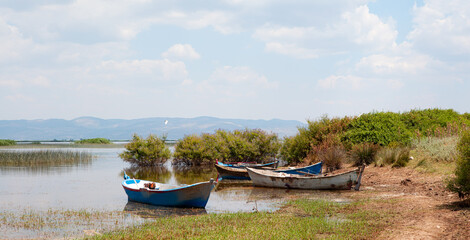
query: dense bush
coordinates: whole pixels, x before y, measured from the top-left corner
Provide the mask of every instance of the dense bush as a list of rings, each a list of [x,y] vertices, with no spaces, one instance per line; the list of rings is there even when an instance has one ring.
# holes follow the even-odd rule
[[[299,128],[299,132],[297,135],[290,137],[284,137],[283,144],[280,150],[280,154],[283,160],[288,162],[290,164],[294,164],[302,162],[306,158],[308,154],[311,150],[310,140],[306,134],[306,129],[302,128]]]
[[[411,145],[412,139],[416,139],[426,141],[426,137],[432,137],[445,138],[459,135],[462,131],[469,130],[470,124],[470,114],[466,113],[460,114],[451,109],[425,109],[423,110],[414,110],[404,113],[382,112],[374,112],[363,114],[359,117],[329,118],[325,116],[316,121],[307,120],[307,127],[299,127],[298,132],[295,136],[284,138],[283,144],[280,151],[280,156],[290,164],[305,163],[310,163],[319,160],[317,156],[327,148],[341,146],[350,151],[355,144],[371,143],[385,147],[400,148],[399,152],[384,153],[384,154],[396,154],[388,157],[394,159],[392,165],[399,166],[405,164],[406,147]],[[442,153],[432,154],[432,156],[448,155],[445,159],[453,160],[452,153]],[[397,160],[400,154],[403,156],[398,163]]]
[[[77,144],[109,144],[113,143],[108,139],[104,138],[92,138],[90,139],[84,139],[77,141],[74,142]]]
[[[335,118],[329,119],[326,115],[317,121],[308,120],[307,123],[308,123],[307,127],[298,127],[299,133],[293,137],[285,138],[281,150],[280,154],[283,159],[289,163],[298,163],[303,161],[307,158],[311,161],[316,161],[316,152],[319,150],[313,147],[320,145],[324,142],[332,140],[336,143],[340,141],[341,134],[347,130],[350,123],[353,119],[348,117],[340,118]]]
[[[217,160],[225,162],[258,162],[260,163],[274,160],[280,148],[280,144],[276,134],[269,134],[264,131],[257,129],[252,130],[246,129],[244,130],[236,130],[232,132],[221,130],[216,131],[214,134],[204,134],[200,136],[194,135],[190,135],[180,140],[176,143],[173,164],[181,163],[197,165],[212,164]]]
[[[134,134],[132,141],[125,145],[126,150],[119,155],[123,160],[128,162],[134,165],[145,166],[149,166],[160,165],[164,163],[171,157],[171,153],[169,149],[165,144],[165,141],[153,135],[149,135],[146,140],[139,136]]]
[[[448,189],[459,194],[459,197],[463,198],[470,195],[470,130],[463,133],[457,146],[459,154],[459,157],[457,161],[457,166],[455,172],[455,178],[449,180],[448,185],[447,184]]]
[[[425,109],[423,110],[413,110],[402,114],[402,120],[410,131],[416,133],[418,138],[422,136],[449,136],[457,134],[461,129],[470,124],[470,120],[465,113],[461,115],[455,111],[451,109]]]
[[[215,152],[212,142],[213,138],[205,133],[202,137],[197,135],[192,135],[186,136],[181,140],[178,141],[175,147],[174,157],[173,162],[174,164],[178,163],[182,163],[190,165],[192,164],[197,165],[212,163],[218,156]]]
[[[371,113],[363,114],[359,117],[355,119],[350,123],[349,130],[343,135],[343,141],[348,142],[352,144],[365,143],[367,142],[386,146],[393,142],[404,144],[410,144],[412,137],[412,133],[407,128],[407,127],[403,121],[402,123],[400,114],[389,112],[373,112]]]
[[[16,141],[7,139],[0,139],[0,146],[7,146],[16,145]]]

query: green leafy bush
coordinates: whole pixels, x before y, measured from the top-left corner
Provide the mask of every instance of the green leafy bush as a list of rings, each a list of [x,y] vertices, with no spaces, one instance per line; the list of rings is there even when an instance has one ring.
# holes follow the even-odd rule
[[[132,141],[125,145],[126,150],[119,155],[123,160],[130,163],[134,165],[143,166],[149,166],[160,165],[164,163],[171,157],[171,153],[169,149],[165,144],[165,140],[161,139],[154,135],[149,135],[146,140],[134,133]]]
[[[460,130],[470,123],[470,119],[466,117],[466,113],[461,115],[455,111],[451,109],[440,109],[434,108],[436,109],[413,110],[406,112],[402,114],[402,120],[410,131],[417,133],[419,139],[422,136],[439,136],[437,137],[449,136],[457,134]]]
[[[252,130],[246,129],[244,130],[236,130],[232,132],[221,130],[216,131],[214,134],[203,134],[202,136],[190,135],[180,140],[176,143],[173,164],[181,163],[197,165],[212,164],[217,160],[228,162],[258,162],[260,163],[274,160],[280,148],[280,144],[276,134],[269,134],[264,131],[257,129]]]
[[[77,141],[74,142],[77,144],[109,144],[113,143],[108,139],[104,138],[92,138],[90,139],[84,139]]]
[[[470,195],[470,131],[465,131],[462,135],[458,144],[457,148],[459,153],[459,157],[457,161],[457,166],[455,172],[455,178],[453,178],[448,181],[447,188],[452,191],[458,193],[460,198],[463,198]]]
[[[392,142],[400,143],[406,145],[411,142],[412,135],[405,124],[401,120],[401,114],[389,112],[371,112],[373,113],[363,114],[359,117],[355,119],[350,123],[349,130],[343,135],[343,141],[353,144],[364,143],[368,142],[385,146]]]
[[[307,127],[298,127],[299,133],[292,137],[285,138],[280,153],[282,158],[289,163],[299,163],[303,161],[307,158],[312,161],[312,157],[317,156],[313,147],[319,145],[328,140],[335,138],[340,139],[341,134],[347,130],[350,123],[353,119],[348,117],[340,118],[334,118],[330,119],[326,116],[324,116],[316,121],[307,120]]]
[[[15,142],[17,141],[7,139],[0,139],[0,146],[9,146],[18,144]]]

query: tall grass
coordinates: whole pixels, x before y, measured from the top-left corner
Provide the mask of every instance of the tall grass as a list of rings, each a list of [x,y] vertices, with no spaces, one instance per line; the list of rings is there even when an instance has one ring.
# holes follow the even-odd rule
[[[413,149],[410,154],[414,159],[410,161],[410,165],[419,171],[431,173],[451,174],[455,167],[455,162],[458,157],[457,146],[459,136],[453,136],[451,137],[427,137],[419,139],[414,140],[412,144]]]
[[[375,165],[381,167],[385,166],[386,165],[390,165],[393,167],[402,167],[406,166],[410,159],[410,152],[409,148],[405,147],[382,147],[377,153],[375,159]]]
[[[458,153],[456,149],[457,143],[459,138],[456,135],[451,137],[442,137],[444,138],[436,137],[426,137],[421,139],[417,139],[413,141],[413,146],[415,149],[415,154],[419,156],[427,156],[430,160],[438,162],[452,162],[457,159]]]
[[[54,150],[42,150],[36,151],[32,150],[22,151],[12,151],[0,151],[0,166],[24,166],[28,167],[43,166],[59,166],[64,165],[85,164],[91,162],[92,158],[91,153],[82,151]]]

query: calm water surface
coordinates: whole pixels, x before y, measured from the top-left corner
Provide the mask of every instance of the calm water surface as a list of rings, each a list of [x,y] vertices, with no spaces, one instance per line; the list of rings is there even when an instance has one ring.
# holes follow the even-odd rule
[[[129,202],[121,185],[123,170],[132,177],[173,184],[189,184],[216,178],[217,173],[214,167],[196,168],[190,168],[174,167],[166,163],[164,167],[142,168],[133,168],[119,158],[118,154],[123,152],[124,148],[64,148],[60,148],[61,150],[90,152],[94,157],[90,163],[76,166],[34,167],[0,167],[0,208],[3,214],[24,215],[25,211],[45,212],[53,210],[59,210],[116,211],[123,212],[133,221],[122,220],[121,224],[132,224],[141,220],[160,216],[248,211],[272,211],[278,209],[282,202],[295,196],[304,195],[309,197],[333,199],[341,201],[341,195],[337,192],[320,192],[300,190],[293,190],[251,187],[251,181],[221,181],[211,194],[206,209],[188,209],[157,207],[144,204]],[[11,231],[4,223],[0,228],[5,233],[7,238],[37,237],[36,233],[44,230]],[[52,235],[54,237],[54,230],[50,230]],[[80,233],[86,230],[78,229]]]

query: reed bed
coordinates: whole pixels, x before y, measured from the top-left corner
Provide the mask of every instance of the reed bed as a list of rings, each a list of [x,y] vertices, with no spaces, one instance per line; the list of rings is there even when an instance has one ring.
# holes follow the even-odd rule
[[[5,151],[0,151],[0,166],[36,167],[39,166],[53,166],[74,165],[78,165],[91,163],[92,159],[92,154],[88,152],[84,151],[56,150],[36,150],[16,151],[9,150]]]

